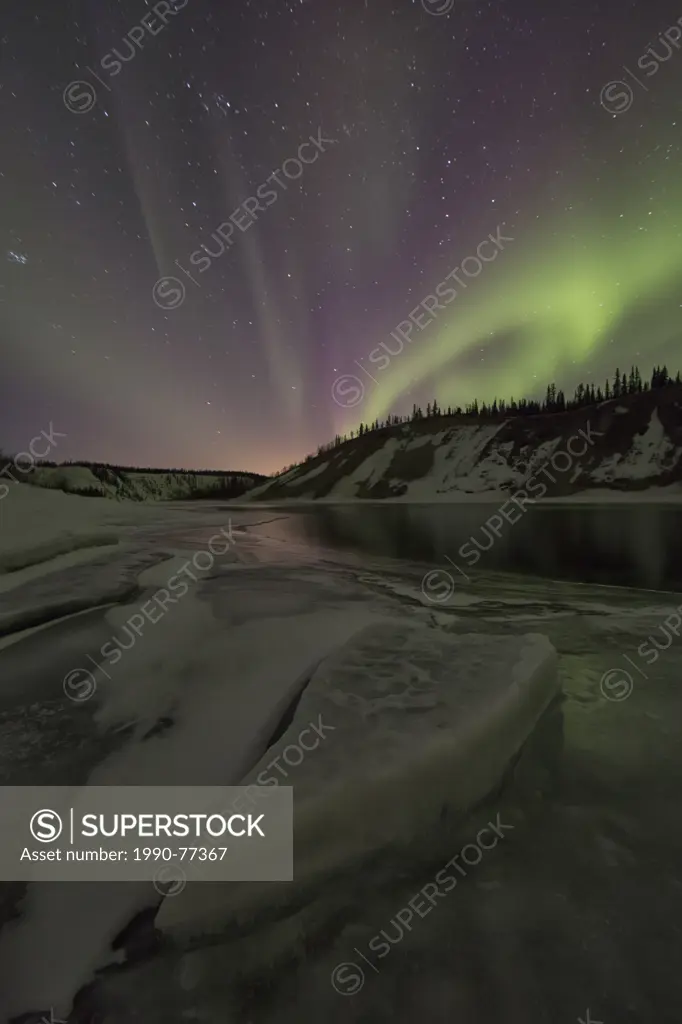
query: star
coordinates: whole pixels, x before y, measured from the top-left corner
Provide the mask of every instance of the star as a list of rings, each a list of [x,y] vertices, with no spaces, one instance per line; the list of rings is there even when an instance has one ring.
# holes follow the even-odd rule
[[[629,366],[640,343],[637,312],[649,308],[645,373],[675,358],[670,325],[681,300],[671,285],[682,273],[682,189],[673,170],[681,155],[671,61],[647,82],[652,103],[636,93],[631,111],[613,114],[624,94],[615,92],[610,113],[595,99],[603,85],[628,75],[643,47],[639,25],[626,18],[617,53],[608,43],[612,27],[600,0],[585,0],[565,11],[550,5],[540,21],[529,0],[514,7],[447,0],[406,0],[379,24],[377,3],[358,21],[352,5],[313,5],[307,0],[271,5],[247,0],[229,12],[214,4],[204,20],[188,11],[150,17],[102,55],[79,24],[77,61],[53,87],[64,129],[55,132],[54,105],[33,106],[26,92],[8,85],[0,114],[5,149],[0,184],[11,200],[5,222],[7,276],[0,289],[11,323],[9,376],[27,393],[36,366],[51,380],[46,400],[75,410],[74,430],[94,462],[104,449],[124,463],[184,460],[205,467],[204,440],[216,438],[195,413],[205,391],[217,391],[210,413],[226,408],[225,457],[255,470],[275,471],[283,448],[295,458],[359,426],[360,412],[370,424],[434,401],[462,407],[510,392],[542,401],[550,372],[569,396],[581,381],[613,380],[616,361]],[[69,53],[69,26],[54,24],[49,39],[23,38],[24,28],[45,23],[50,0],[34,0],[27,24],[2,28],[13,82],[21,80],[27,45]],[[337,376],[346,382],[358,368],[373,387],[355,411],[345,391],[338,403],[319,398]],[[514,224],[509,251],[490,247],[499,222]],[[548,42],[559,34],[566,46],[559,61]],[[84,394],[99,413],[86,423]],[[110,414],[112,389],[127,398]],[[152,423],[173,423],[160,437]],[[539,76],[526,77],[529,58]],[[271,59],[275,42],[284,60]],[[133,436],[130,419],[144,424]]]

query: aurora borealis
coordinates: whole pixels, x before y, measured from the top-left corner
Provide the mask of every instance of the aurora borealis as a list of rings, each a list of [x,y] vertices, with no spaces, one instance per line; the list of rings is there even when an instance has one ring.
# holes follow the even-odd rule
[[[665,161],[655,170],[656,180],[642,191],[659,193],[642,199],[634,188],[616,199],[608,181],[580,217],[573,208],[547,227],[529,230],[524,238],[515,237],[493,264],[483,267],[466,286],[444,313],[434,310],[434,320],[395,357],[380,387],[369,391],[367,418],[383,417],[416,381],[432,380],[431,393],[440,401],[463,405],[473,397],[492,399],[541,393],[548,380],[573,380],[584,369],[597,384],[618,363],[627,366],[649,353],[662,353],[662,361],[679,350],[680,286],[682,279],[682,186],[677,165]]]
[[[680,17],[673,5],[591,0],[550,9],[544,0],[455,0],[454,5],[413,0],[246,0],[238,5],[190,0],[164,19],[164,5],[134,0],[95,6],[94,0],[70,0],[63,8],[40,0],[16,10],[2,28],[0,185],[4,241],[0,291],[3,361],[0,389],[0,448],[19,450],[49,422],[69,436],[58,456],[138,465],[274,472],[349,428],[435,397],[443,404],[542,393],[551,378],[569,393],[578,380],[601,382],[617,365],[678,363],[682,249],[680,154],[682,50],[655,45],[661,65],[619,114],[605,109],[599,98]],[[382,344],[397,352],[391,332],[497,229],[514,240],[472,277],[385,365],[368,358]],[[233,223],[232,241],[202,274],[187,256],[217,244],[211,237],[250,196],[265,200],[247,227]],[[300,172],[282,173],[269,202],[264,183],[320,131],[335,142]],[[153,300],[153,284],[166,275],[182,279],[186,292],[178,308],[162,308]],[[86,82],[95,102],[89,110],[68,109],[64,93],[74,81]],[[362,382],[360,401],[335,401],[334,381],[347,375]]]

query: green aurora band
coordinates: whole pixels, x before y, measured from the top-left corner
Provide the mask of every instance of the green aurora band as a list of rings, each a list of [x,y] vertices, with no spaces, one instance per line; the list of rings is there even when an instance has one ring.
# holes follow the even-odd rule
[[[675,316],[654,313],[682,280],[682,190],[669,165],[655,183],[658,199],[642,198],[642,171],[639,165],[639,201],[625,200],[607,183],[601,183],[602,204],[594,198],[568,208],[542,231],[534,220],[530,231],[502,225],[502,234],[513,238],[474,280],[457,271],[468,288],[463,289],[450,279],[458,294],[448,307],[433,312],[434,319],[421,330],[416,327],[409,341],[382,372],[371,371],[377,380],[361,418],[368,423],[395,410],[401,396],[432,377],[431,392],[442,405],[463,405],[469,401],[537,395],[553,379],[562,387],[568,377],[578,380],[582,369],[591,370],[588,360],[615,339],[621,356],[612,363],[629,364],[627,349],[655,357],[657,349],[679,333],[679,297],[675,305]],[[444,276],[436,271],[424,298]],[[388,351],[398,353],[397,338],[386,340]],[[482,348],[485,362],[473,369],[480,358]]]

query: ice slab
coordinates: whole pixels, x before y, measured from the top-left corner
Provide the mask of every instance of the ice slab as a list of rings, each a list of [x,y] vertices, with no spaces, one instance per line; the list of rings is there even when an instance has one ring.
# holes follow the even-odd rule
[[[187,936],[216,932],[237,921],[247,922],[267,907],[292,901],[302,890],[387,848],[408,847],[437,826],[443,806],[464,815],[498,786],[512,760],[559,689],[556,651],[544,635],[509,636],[451,635],[426,626],[398,623],[372,625],[319,665],[303,695],[289,727],[243,781],[242,785],[294,785],[295,877],[294,883],[204,883],[188,884],[181,894],[165,900],[155,920],[158,928]],[[267,808],[267,791],[262,790],[253,812]]]

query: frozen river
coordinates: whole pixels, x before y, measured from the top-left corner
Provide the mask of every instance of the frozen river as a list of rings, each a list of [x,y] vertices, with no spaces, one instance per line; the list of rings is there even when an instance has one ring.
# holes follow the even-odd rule
[[[237,784],[258,761],[317,664],[374,619],[398,615],[443,635],[544,633],[558,651],[563,707],[544,721],[506,786],[450,835],[447,814],[432,848],[367,865],[361,875],[340,875],[335,885],[307,893],[305,904],[207,942],[193,953],[155,937],[150,921],[159,901],[145,884],[5,886],[1,896],[5,925],[0,935],[0,988],[7,1003],[6,1019],[38,1020],[46,1013],[77,1021],[236,1021],[287,1024],[322,1016],[329,1021],[470,1022],[680,1021],[682,986],[677,969],[682,935],[682,838],[678,810],[682,779],[680,671],[682,644],[673,630],[682,595],[539,579],[498,571],[492,549],[471,572],[456,554],[461,534],[432,536],[427,554],[424,527],[411,533],[404,514],[381,533],[379,516],[346,513],[234,512],[235,543],[194,586],[110,666],[100,653],[107,642],[122,650],[130,615],[226,522],[226,509],[183,516],[182,526],[135,531],[125,549],[52,573],[51,592],[93,591],[92,604],[107,604],[107,594],[132,572],[142,590],[121,607],[93,609],[5,641],[0,654],[0,770],[4,784]],[[426,913],[397,916],[444,866],[443,841],[455,853],[496,813],[514,829]],[[85,665],[96,681],[92,699],[76,701],[87,677],[81,677],[70,694],[63,680]],[[41,604],[49,576],[25,583]]]

